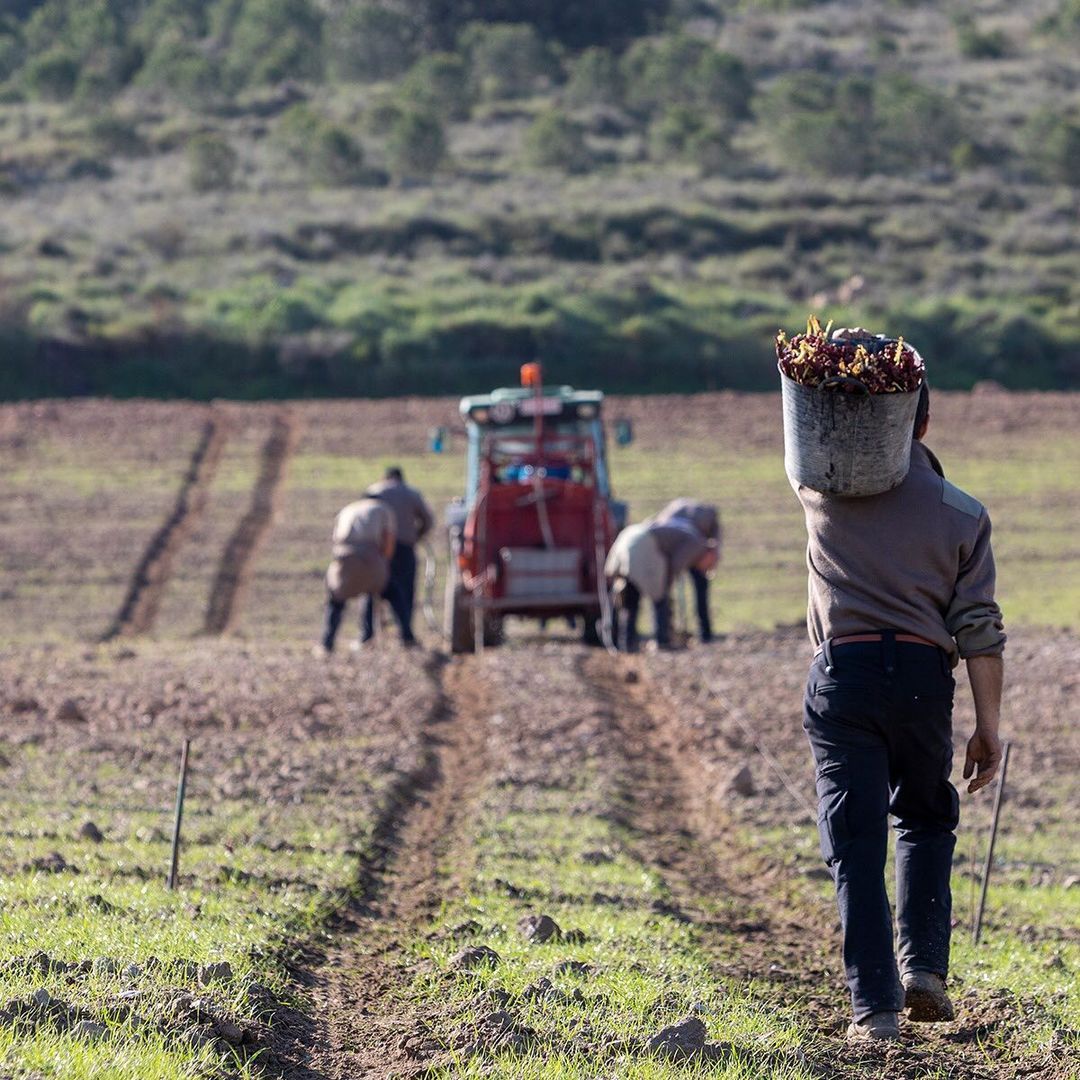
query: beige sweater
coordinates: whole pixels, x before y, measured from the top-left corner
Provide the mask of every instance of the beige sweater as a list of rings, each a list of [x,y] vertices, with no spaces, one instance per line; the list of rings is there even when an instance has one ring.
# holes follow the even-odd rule
[[[807,520],[809,582],[808,629],[815,646],[832,637],[888,629],[919,635],[946,650],[954,667],[961,657],[1002,654],[1006,638],[1001,611],[994,599],[995,573],[989,516],[982,505],[938,474],[929,451],[918,441],[913,444],[910,473],[898,487],[875,497],[849,498],[824,495],[800,486],[796,489]]]
[[[395,520],[392,510],[381,501],[366,497],[348,505],[340,511],[336,519],[333,532],[333,553],[336,558],[351,554],[361,549],[368,543],[374,543],[381,553],[395,537]]]

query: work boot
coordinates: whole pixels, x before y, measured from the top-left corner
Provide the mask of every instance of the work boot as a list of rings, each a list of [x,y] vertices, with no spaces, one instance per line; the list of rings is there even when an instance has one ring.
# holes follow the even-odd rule
[[[923,971],[914,971],[903,974],[902,981],[905,992],[905,1008],[909,1020],[916,1022],[940,1022],[953,1020],[955,1015],[953,1006],[947,993],[944,978],[939,974]]]
[[[874,1013],[860,1020],[853,1020],[847,1030],[847,1040],[852,1041],[896,1041],[900,1039],[897,1012],[882,1011]]]

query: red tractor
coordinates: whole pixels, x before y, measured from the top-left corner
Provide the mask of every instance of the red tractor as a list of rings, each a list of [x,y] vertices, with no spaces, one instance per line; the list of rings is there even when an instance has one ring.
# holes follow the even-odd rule
[[[611,645],[610,605],[603,570],[608,548],[626,516],[626,506],[612,500],[607,466],[601,392],[543,387],[540,364],[523,365],[521,387],[463,399],[460,408],[468,432],[467,495],[447,509],[451,562],[446,598],[446,628],[453,652],[465,652],[500,643],[506,616],[530,616],[543,621],[559,617],[584,620],[584,640]]]

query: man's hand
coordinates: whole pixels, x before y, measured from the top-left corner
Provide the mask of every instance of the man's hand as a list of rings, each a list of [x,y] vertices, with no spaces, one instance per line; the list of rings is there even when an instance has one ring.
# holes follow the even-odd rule
[[[989,784],[997,773],[1002,757],[1002,747],[1000,739],[995,732],[985,731],[977,729],[967,743],[966,756],[963,773],[964,779],[971,779],[967,789],[969,793],[974,793]]]
[[[1002,757],[1001,741],[998,734],[1003,680],[1003,662],[1001,656],[975,656],[967,659],[966,664],[976,712],[976,730],[968,742],[963,774],[964,780],[974,776],[968,786],[968,793],[974,793],[989,784],[996,774]]]

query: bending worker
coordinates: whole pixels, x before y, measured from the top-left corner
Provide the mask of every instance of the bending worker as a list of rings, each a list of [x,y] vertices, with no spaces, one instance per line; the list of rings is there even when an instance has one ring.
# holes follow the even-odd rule
[[[708,539],[687,519],[676,517],[662,523],[654,518],[621,530],[608,554],[605,568],[617,615],[616,633],[617,645],[620,650],[632,652],[638,648],[638,614],[642,595],[648,596],[653,603],[656,641],[659,648],[669,648],[671,644],[671,613],[670,590],[679,574],[693,566],[706,573],[717,564],[717,542]]]
[[[312,651],[319,656],[332,652],[347,600],[366,595],[369,604],[374,597],[382,594],[390,580],[390,560],[395,548],[396,529],[393,514],[388,506],[378,500],[365,497],[346,506],[337,516],[333,532],[333,560],[327,572],[326,581],[328,591],[322,640]]]
[[[399,624],[403,644],[410,646],[416,642],[412,629],[412,618],[415,599],[416,562],[415,545],[433,528],[434,518],[430,509],[420,493],[405,483],[402,469],[390,466],[385,472],[384,480],[370,487],[365,494],[382,502],[393,513],[396,529],[396,542],[390,562],[390,577],[382,595],[390,604]],[[362,641],[368,641],[374,635],[374,596],[369,596],[364,607]]]
[[[659,523],[666,523],[674,519],[688,520],[707,539],[715,542],[718,563],[722,545],[722,537],[718,511],[716,505],[685,498],[679,498],[672,501],[660,511],[656,518]],[[709,585],[711,574],[691,565],[689,572],[693,586],[700,641],[707,644],[713,640],[709,602]]]
[[[834,879],[843,931],[843,955],[854,1015],[848,1038],[897,1039],[899,1012],[906,1010],[911,1021],[942,1021],[954,1018],[946,987],[949,965],[951,912],[950,873],[959,813],[959,797],[951,783],[953,668],[964,658],[975,704],[975,729],[967,744],[963,774],[972,793],[991,782],[1000,764],[999,722],[1005,636],[1001,611],[996,603],[990,520],[984,506],[946,480],[936,458],[922,443],[929,425],[929,392],[924,382],[916,415],[910,469],[905,481],[889,492],[864,498],[831,497],[796,485],[808,532],[809,601],[807,626],[816,649],[805,693],[804,725],[816,765],[821,851]],[[884,879],[889,814],[895,817],[898,947],[895,954],[892,921]]]

